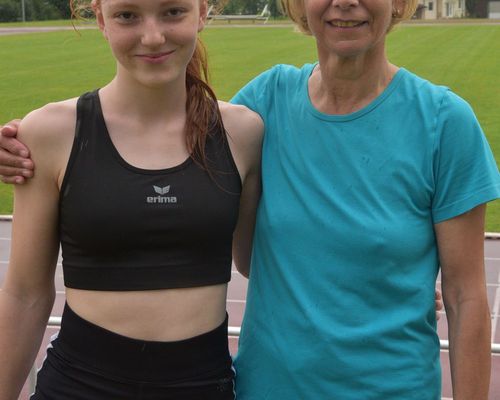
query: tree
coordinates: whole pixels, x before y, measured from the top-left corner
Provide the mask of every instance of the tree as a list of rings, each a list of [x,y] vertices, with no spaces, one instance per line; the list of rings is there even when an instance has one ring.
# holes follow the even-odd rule
[[[58,10],[61,19],[69,19],[71,16],[71,11],[70,7],[69,2],[68,0],[48,0],[48,4],[49,2],[54,8]]]
[[[278,0],[270,0],[269,3],[269,10],[272,17],[275,18],[283,15],[283,13],[281,9],[278,5]]]
[[[26,12],[26,20],[31,21],[43,20],[58,19],[62,18],[59,11],[47,0],[25,0]]]
[[[9,22],[16,21],[20,19],[21,9],[20,2],[13,0],[0,0],[0,22]]]
[[[56,19],[66,19],[70,18],[71,14],[68,0],[25,0],[25,10],[26,20],[30,21]],[[18,0],[0,0],[0,22],[13,22],[21,20],[21,2]]]

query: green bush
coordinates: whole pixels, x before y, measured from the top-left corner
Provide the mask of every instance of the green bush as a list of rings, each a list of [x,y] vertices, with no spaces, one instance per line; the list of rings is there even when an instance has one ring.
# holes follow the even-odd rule
[[[7,22],[16,21],[20,18],[21,10],[21,6],[19,2],[14,0],[0,0],[0,22]]]
[[[66,0],[25,0],[25,16],[27,21],[55,20],[58,19],[69,18],[70,16],[69,2]],[[22,11],[21,2],[18,0],[0,0],[0,22],[11,22],[20,21],[22,18]]]
[[[59,12],[56,7],[47,0],[26,0],[25,6],[26,14],[26,19],[29,21],[48,20],[52,20],[61,18]]]

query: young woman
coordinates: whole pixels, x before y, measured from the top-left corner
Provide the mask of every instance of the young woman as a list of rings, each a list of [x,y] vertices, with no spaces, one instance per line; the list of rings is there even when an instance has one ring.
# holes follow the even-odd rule
[[[484,203],[500,195],[499,176],[490,151],[470,108],[449,90],[433,85],[390,63],[384,54],[386,34],[397,22],[411,15],[417,3],[385,0],[284,1],[292,18],[316,39],[319,62],[301,68],[279,65],[252,81],[233,100],[258,112],[264,121],[266,132],[263,145],[263,192],[256,224],[247,306],[236,360],[238,400],[369,399],[383,400],[440,398],[439,344],[435,325],[433,291],[437,273],[441,265],[449,325],[455,399],[486,399],[489,373],[489,331],[483,267],[483,241]]]
[[[262,126],[259,118],[241,106],[221,105],[220,111],[212,91],[202,79],[206,61],[197,35],[204,25],[207,5],[205,0],[94,0],[91,5],[99,26],[116,60],[116,76],[105,87],[77,98],[47,105],[27,115],[19,129],[19,137],[30,146],[38,172],[25,186],[16,186],[11,257],[0,295],[0,400],[16,400],[40,345],[54,298],[54,272],[60,243],[62,248],[67,302],[63,313],[61,330],[49,348],[32,399],[107,399],[233,399],[233,373],[227,340],[226,289],[231,273],[233,231],[236,255],[247,258],[259,185],[259,160]]]

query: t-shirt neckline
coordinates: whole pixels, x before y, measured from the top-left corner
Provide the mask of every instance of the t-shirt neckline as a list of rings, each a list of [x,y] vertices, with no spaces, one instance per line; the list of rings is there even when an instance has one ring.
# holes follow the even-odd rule
[[[323,120],[330,121],[345,122],[359,118],[370,112],[386,100],[397,87],[404,76],[407,72],[405,68],[401,67],[397,71],[388,85],[376,98],[363,108],[352,113],[339,115],[335,114],[327,114],[320,111],[314,106],[309,95],[308,84],[309,79],[319,62],[308,65],[309,70],[306,70],[302,84],[303,97],[305,100],[305,105],[307,110],[315,117]]]

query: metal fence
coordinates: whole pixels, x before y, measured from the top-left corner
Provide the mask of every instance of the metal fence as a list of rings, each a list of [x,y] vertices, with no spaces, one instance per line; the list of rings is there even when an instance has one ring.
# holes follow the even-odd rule
[[[28,378],[29,385],[29,389],[30,393],[34,393],[36,382],[36,376],[37,370],[36,365],[33,365]],[[51,316],[48,322],[48,326],[55,327],[60,327],[61,323],[61,317]],[[232,337],[240,337],[240,327],[228,326],[228,335]],[[500,354],[500,344],[492,343],[491,350],[492,354]],[[446,340],[440,340],[440,350],[449,350],[449,342]]]

